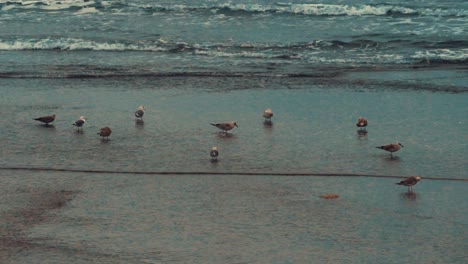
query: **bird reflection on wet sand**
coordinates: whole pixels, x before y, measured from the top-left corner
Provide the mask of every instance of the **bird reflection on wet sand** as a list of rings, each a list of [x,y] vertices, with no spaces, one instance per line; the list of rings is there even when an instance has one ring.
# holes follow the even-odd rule
[[[415,200],[417,198],[417,194],[415,192],[411,191],[412,192],[407,192],[401,193],[401,197],[406,200]]]
[[[270,120],[266,120],[263,122],[263,126],[266,128],[272,128],[273,126],[273,122]]]
[[[366,138],[368,134],[368,132],[369,131],[360,129],[356,131],[358,136],[358,138]]]
[[[142,119],[136,119],[135,122],[135,127],[139,128],[143,128],[144,126],[144,120]]]

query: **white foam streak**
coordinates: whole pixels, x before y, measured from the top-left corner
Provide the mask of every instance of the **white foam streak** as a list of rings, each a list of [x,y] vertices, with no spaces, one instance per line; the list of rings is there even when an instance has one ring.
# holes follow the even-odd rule
[[[95,1],[71,0],[56,0],[58,1],[40,0],[34,1],[10,0],[6,1],[0,0],[0,4],[8,3],[9,4],[2,8],[3,11],[5,11],[17,8],[24,9],[39,9],[49,11],[55,11],[66,10],[75,7],[82,8],[86,8],[90,6],[95,5]]]
[[[435,60],[446,60],[450,61],[463,60],[468,60],[468,49],[455,50],[447,49],[433,49],[435,50],[420,51],[416,52],[412,57],[412,58],[417,59],[423,59],[428,61]]]
[[[309,15],[330,15],[339,16],[343,15],[352,16],[377,15],[385,15],[389,12],[396,12],[404,14],[414,14],[418,11],[409,8],[387,5],[382,6],[360,5],[356,6],[344,5],[318,4],[286,4],[266,5],[254,4],[250,5],[244,4],[227,4],[220,7],[221,8],[228,8],[234,11],[261,12],[266,12],[289,13]]]
[[[112,43],[89,41],[81,39],[48,39],[32,40],[27,41],[19,40],[12,42],[6,42],[0,41],[0,50],[51,50],[55,49],[62,50],[84,50],[107,51],[125,51],[129,50],[142,51],[165,51],[167,50],[157,45],[157,43],[139,44]]]
[[[390,6],[380,6],[378,7],[366,5],[359,6],[339,5],[313,4],[304,4],[300,5],[292,5],[290,9],[294,13],[308,14],[319,15],[345,15],[352,16],[375,15],[386,15],[390,11],[395,11],[407,14],[415,13],[415,11],[411,9],[407,8]]]

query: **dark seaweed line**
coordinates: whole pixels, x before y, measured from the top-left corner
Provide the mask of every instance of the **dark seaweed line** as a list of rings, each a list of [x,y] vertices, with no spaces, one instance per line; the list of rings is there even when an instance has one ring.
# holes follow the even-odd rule
[[[218,172],[196,171],[132,171],[110,170],[100,170],[78,169],[57,168],[45,167],[0,167],[0,170],[32,171],[45,171],[62,172],[83,173],[106,174],[126,174],[149,175],[224,175],[247,176],[284,176],[317,177],[322,177],[326,176],[331,177],[361,177],[384,178],[405,178],[410,176],[394,175],[362,174],[358,173],[312,173],[268,172]],[[468,179],[456,178],[426,177],[421,177],[427,180],[458,181],[468,181]]]

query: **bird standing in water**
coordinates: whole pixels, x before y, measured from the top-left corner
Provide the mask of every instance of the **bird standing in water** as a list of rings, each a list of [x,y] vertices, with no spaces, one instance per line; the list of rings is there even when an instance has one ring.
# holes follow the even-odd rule
[[[271,119],[273,116],[274,115],[271,109],[272,108],[267,108],[264,112],[262,116],[266,119],[264,120],[271,120]]]
[[[215,146],[211,149],[210,154],[212,161],[217,161],[218,156],[219,154],[218,150],[216,146]]]
[[[80,117],[80,118],[71,125],[73,125],[77,127],[78,129],[82,128],[86,121],[85,122],[86,118],[87,117],[81,116]]]
[[[216,124],[211,123],[211,125],[215,126],[220,129],[224,131],[223,132],[227,133],[227,131],[231,130],[235,127],[238,127],[237,123],[235,121],[231,121],[231,122],[220,123],[216,123]]]
[[[400,185],[407,186],[408,188],[408,193],[412,192],[413,190],[412,186],[416,185],[421,179],[421,177],[417,176],[416,177],[412,176],[413,177],[409,177],[403,180],[398,183],[395,184]]]
[[[392,157],[393,157],[392,153],[397,151],[400,150],[401,147],[405,147],[400,143],[396,143],[394,144],[390,144],[377,147],[376,148],[382,149],[386,151],[390,152],[391,156]]]
[[[112,131],[109,127],[103,127],[105,128],[101,128],[99,133],[97,134],[100,135],[104,140],[104,138],[107,139],[109,139],[107,138],[111,135]]]
[[[135,117],[139,118],[137,119],[142,119],[144,114],[144,106],[139,106],[136,112],[135,113]]]
[[[44,116],[36,118],[33,120],[39,121],[43,123],[45,123],[46,126],[50,125],[48,124],[54,121],[56,116],[55,114],[52,115],[48,116]]]
[[[359,117],[357,122],[356,125],[358,127],[362,130],[365,130],[368,124],[368,120],[367,119],[363,117]]]

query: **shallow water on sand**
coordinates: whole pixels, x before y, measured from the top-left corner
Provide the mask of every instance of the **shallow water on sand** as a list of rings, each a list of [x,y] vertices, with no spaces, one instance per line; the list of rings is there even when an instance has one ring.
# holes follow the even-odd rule
[[[2,155],[1,166],[140,171],[274,172],[355,173],[390,175],[416,175],[446,178],[466,178],[468,114],[467,94],[437,93],[425,91],[378,91],[363,90],[359,87],[312,85],[313,79],[297,80],[210,78],[164,79],[100,79],[66,79],[60,82],[34,79],[2,80],[2,111],[4,118],[0,120]],[[374,147],[400,141],[404,146],[391,160],[389,154]],[[240,125],[226,135],[209,124],[234,120]],[[354,123],[360,115],[369,118],[368,133],[360,136]],[[31,119],[54,113],[58,116],[53,126],[47,127]],[[109,126],[114,131],[109,141],[102,141],[96,132],[103,126]],[[275,114],[271,125],[266,125],[261,115],[266,107],[271,107]],[[218,146],[220,154],[219,163],[207,162],[211,146]],[[132,114],[140,104],[147,108],[143,122],[136,121]],[[81,133],[71,124],[82,115],[89,118]]]
[[[2,159],[0,163],[1,223],[0,260],[9,263],[53,262],[94,263],[188,263],[247,263],[256,262],[287,263],[331,262],[335,263],[374,262],[463,263],[466,259],[468,206],[465,200],[467,162],[467,94],[403,89],[373,89],[369,85],[317,83],[314,78],[228,78],[173,77],[169,78],[38,79],[0,79],[2,118],[0,122]],[[420,175],[424,179],[415,187],[416,195],[406,195],[406,187],[395,185],[402,178],[336,177],[268,177],[268,173],[311,173],[397,176]],[[240,126],[226,136],[208,123],[236,120]],[[126,174],[83,173],[36,171],[37,168],[116,171]],[[391,159],[389,154],[374,147],[398,141],[406,146]],[[358,116],[365,116],[370,120],[367,135],[358,135],[355,123]],[[53,113],[58,114],[53,126],[45,127],[31,118]],[[271,125],[265,125],[260,113],[269,106],[276,112]],[[114,130],[109,141],[101,140],[96,133],[102,126],[109,126]],[[146,113],[143,122],[137,122],[132,114],[139,105],[145,105]],[[82,132],[71,125],[82,114],[89,118]],[[215,144],[220,151],[219,162],[210,162],[209,151]],[[188,175],[131,174],[137,172],[189,172]],[[319,195],[336,192],[340,197],[335,200],[323,200]],[[247,176],[234,174],[263,172],[266,176]],[[207,172],[215,175],[194,175],[190,172]],[[7,167],[24,168],[8,171]]]
[[[312,262],[355,263],[383,262],[388,263],[465,263],[468,243],[466,236],[468,212],[465,200],[465,182],[424,180],[415,187],[415,194],[407,195],[404,188],[393,184],[397,179],[334,177],[295,177],[216,175],[204,176],[59,173],[55,172],[22,172],[1,170],[0,177],[2,198],[1,223],[3,236],[0,258],[5,263],[164,263],[168,262],[183,263],[308,263]],[[318,197],[326,193],[338,193],[339,199],[327,200]]]

